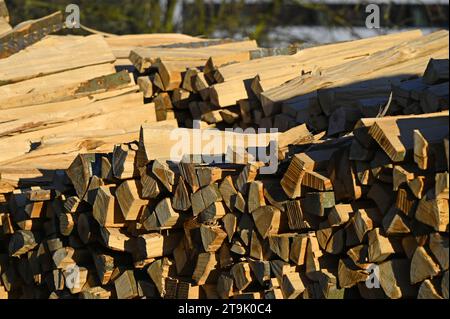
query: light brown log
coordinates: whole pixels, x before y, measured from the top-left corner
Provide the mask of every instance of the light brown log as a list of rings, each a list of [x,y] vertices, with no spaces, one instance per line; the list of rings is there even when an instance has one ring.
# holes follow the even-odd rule
[[[139,216],[142,212],[145,207],[149,202],[140,198],[140,186],[136,180],[125,180],[116,190],[115,195],[125,220],[133,221],[137,220]]]
[[[172,192],[172,188],[175,182],[175,173],[170,169],[168,164],[164,162],[157,160],[156,159],[153,163],[152,168],[152,172],[166,188],[169,192]]]
[[[277,234],[280,228],[281,214],[280,210],[272,206],[268,205],[267,206],[263,206],[253,211],[252,216],[256,227],[260,235],[265,238],[271,234]]]
[[[394,249],[389,239],[380,233],[380,228],[375,228],[369,232],[368,237],[369,245],[369,249],[368,253],[369,261],[375,263],[379,263],[383,261],[388,258],[391,254],[395,253]]]
[[[282,280],[281,287],[282,292],[285,299],[296,299],[305,289],[304,285],[299,273],[293,273],[284,275]]]
[[[83,198],[88,188],[90,180],[92,176],[93,172],[92,167],[96,160],[95,154],[79,154],[74,160],[68,169],[67,174],[75,188],[76,191],[79,198]]]
[[[387,215],[384,217],[382,222],[385,233],[389,236],[394,235],[402,235],[407,234],[411,232],[409,225],[409,220],[393,206],[389,211]]]
[[[330,209],[328,216],[328,221],[331,227],[332,226],[337,226],[345,224],[350,220],[350,216],[353,215],[354,210],[352,206],[349,204],[337,204]]]
[[[113,250],[124,252],[128,252],[133,253],[133,248],[131,238],[119,229],[115,228],[101,228],[100,231],[103,242],[105,246]]]
[[[134,274],[132,270],[126,270],[121,276],[116,279],[114,283],[117,296],[118,299],[133,299],[139,296],[138,291],[137,285]]]
[[[353,219],[353,223],[356,234],[360,242],[362,242],[364,237],[366,233],[374,228],[379,224],[380,220],[380,215],[378,209],[359,209],[356,213]]]
[[[417,295],[417,291],[415,287],[410,283],[408,274],[410,267],[409,260],[405,259],[392,259],[384,262],[379,265],[378,276],[379,283],[381,287],[387,296],[392,299],[409,298],[415,298]]]
[[[438,274],[440,270],[439,265],[435,263],[429,255],[424,248],[419,246],[416,250],[411,261],[410,278],[411,283],[415,284],[422,281],[426,279],[432,278]]]
[[[181,219],[179,214],[172,209],[170,198],[166,198],[164,199],[158,203],[155,209],[155,213],[158,219],[160,227],[169,227],[169,228],[181,225],[182,220]]]
[[[134,178],[138,176],[138,172],[135,168],[136,153],[137,149],[137,145],[133,143],[125,144],[115,145],[112,156],[112,168],[114,177],[124,180]]]
[[[204,187],[216,182],[222,179],[222,169],[218,167],[196,167],[195,171],[198,179],[199,185],[200,187]]]
[[[217,184],[212,184],[199,190],[191,195],[191,200],[194,216],[196,216],[202,212],[216,202],[217,202],[222,200],[222,196],[220,192]]]
[[[217,263],[216,257],[214,253],[202,253],[198,255],[198,256],[194,272],[192,276],[192,278],[198,285],[202,285],[206,283],[209,276],[212,270],[216,267]]]
[[[358,282],[362,282],[366,281],[369,275],[367,272],[355,267],[349,259],[340,259],[339,263],[338,274],[339,282],[339,286],[343,288],[348,288],[352,287],[358,283]]]
[[[434,233],[430,235],[429,247],[433,255],[438,262],[442,270],[446,271],[449,267],[449,241],[448,237],[443,236],[439,233]]]
[[[153,262],[147,269],[148,274],[154,283],[157,289],[160,296],[163,297],[167,294],[166,286],[166,280],[169,276],[170,270],[173,264],[168,258],[163,258]]]
[[[260,181],[254,181],[250,183],[249,188],[247,205],[249,213],[251,213],[257,209],[263,206],[265,206],[264,189],[264,184]]]
[[[167,235],[163,235],[155,233],[148,234],[144,234],[139,236],[136,241],[136,249],[142,254],[141,258],[146,259],[157,258],[167,256],[171,254],[177,245],[181,238],[180,233],[171,233]]]
[[[449,207],[448,200],[444,199],[430,199],[428,194],[420,200],[418,204],[417,209],[415,213],[415,218],[421,222],[432,227],[437,231],[444,232],[448,230],[449,220]]]
[[[227,236],[227,233],[225,232],[219,227],[210,226],[202,225],[200,228],[200,233],[203,246],[203,247],[206,252],[216,252],[221,246],[223,242]]]
[[[308,241],[308,236],[305,234],[300,234],[298,235],[293,237],[290,249],[290,260],[295,263],[295,264],[300,266],[305,264],[306,253]]]
[[[143,93],[145,99],[146,98],[150,98],[152,97],[154,92],[153,85],[151,78],[148,76],[142,76],[137,78],[137,83],[139,86],[141,92]]]
[[[236,263],[231,269],[231,275],[233,276],[235,285],[238,291],[241,291],[248,287],[252,281],[251,270],[248,262],[241,262],[240,263]]]
[[[237,209],[241,208],[242,210],[242,205],[237,205],[240,201],[240,203],[244,203],[245,202],[243,198],[241,193],[238,193],[234,186],[233,181],[231,176],[226,176],[222,181],[219,188],[221,194],[224,202],[228,208],[229,210],[234,211],[235,207]],[[239,211],[243,212],[243,210]]]
[[[186,211],[191,207],[191,203],[189,195],[188,190],[184,181],[183,177],[180,176],[178,179],[175,190],[174,195],[172,199],[172,207],[176,210],[182,211]]]
[[[231,242],[233,236],[236,231],[237,227],[237,222],[238,218],[237,218],[236,214],[232,213],[227,213],[222,219],[224,229],[227,234],[228,237],[228,241]]]
[[[282,260],[286,262],[290,261],[289,260],[290,238],[294,236],[291,234],[287,234],[273,235],[273,234],[268,236],[269,246],[270,250]]]
[[[433,284],[430,280],[426,279],[422,283],[419,289],[417,299],[443,299],[443,297],[439,295],[438,291],[436,289]]]
[[[307,228],[307,224],[304,219],[304,216],[301,205],[300,200],[295,200],[291,201],[287,201],[285,205],[286,207],[286,213],[288,220],[289,229],[294,230],[298,230],[302,229]]]
[[[125,222],[124,216],[121,210],[118,202],[114,196],[116,191],[116,187],[112,186],[103,186],[98,189],[96,198],[94,203],[93,210],[93,216],[96,221],[102,226],[107,227],[123,227]]]
[[[248,188],[248,183],[254,181],[258,173],[258,169],[259,169],[258,165],[250,163],[244,167],[244,168],[239,175],[235,182],[236,190],[240,192],[240,193],[244,195],[247,194]]]

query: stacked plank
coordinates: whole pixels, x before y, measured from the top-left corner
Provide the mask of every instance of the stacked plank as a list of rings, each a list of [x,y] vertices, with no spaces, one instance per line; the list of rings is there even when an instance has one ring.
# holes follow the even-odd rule
[[[132,50],[145,47],[156,47],[176,45],[180,45],[186,43],[198,43],[206,41],[208,40],[206,39],[194,37],[182,34],[170,33],[166,33],[162,34],[141,34],[119,35],[106,34],[105,39],[112,50],[117,60],[116,64],[122,65],[122,63],[131,64],[128,59]]]
[[[277,116],[294,125],[306,122],[311,130],[318,131],[326,131],[331,136],[350,131],[358,118],[376,116],[384,107],[388,103],[391,91],[406,81],[422,76],[430,59],[448,59],[448,31],[440,31],[428,35],[410,39],[389,48],[361,58],[324,69],[320,75],[314,76],[301,76],[285,84],[261,93],[261,103],[266,116]],[[411,114],[409,110],[401,108],[391,108],[392,115],[399,114]]]
[[[431,59],[422,77],[401,82],[392,86],[392,95],[393,101],[392,108],[396,113],[405,114],[419,114],[436,112],[444,109],[448,109],[449,101],[449,78],[448,74],[449,64],[449,59]]]
[[[132,50],[129,58],[133,63],[138,72],[142,74],[150,72],[150,75],[144,75],[138,78],[139,84],[146,98],[152,98],[156,106],[158,120],[165,120],[176,117],[174,110],[178,110],[183,122],[187,122],[186,115],[190,110],[192,114],[201,116],[205,114],[208,119],[215,122],[221,117],[219,111],[212,107],[207,101],[199,105],[201,92],[208,86],[204,77],[205,73],[212,72],[218,63],[220,65],[229,63],[250,60],[251,52],[258,48],[255,41],[230,42],[229,40],[210,40],[208,41],[187,43],[174,46],[168,46],[157,48],[140,48]],[[204,81],[196,84],[200,80]]]
[[[0,93],[0,158],[2,179],[6,179],[4,173],[6,168],[47,169],[65,169],[79,152],[94,151],[103,147],[110,149],[115,143],[137,139],[140,124],[157,122],[154,104],[144,104],[144,100],[136,85],[133,77],[126,71],[117,72],[113,65],[115,58],[103,37],[95,35],[81,38],[61,37],[53,37],[47,38],[10,57],[0,60]],[[178,126],[176,122],[169,122],[164,125]]]
[[[169,34],[166,39],[156,35],[106,37],[102,35],[80,36],[56,36],[47,34],[60,30],[63,26],[63,17],[60,11],[40,19],[25,22],[0,34],[0,193],[9,192],[20,184],[48,183],[54,174],[54,170],[65,170],[79,153],[109,151],[115,144],[138,139],[140,126],[145,123],[152,123],[157,127],[177,127],[178,123],[174,120],[157,123],[154,103],[144,103],[144,97],[139,88],[132,73],[118,67],[119,60],[114,53],[120,57],[119,48],[128,51],[141,45],[164,45],[189,41],[202,41],[198,39],[182,35]],[[3,1],[0,4],[1,19],[7,21],[8,17]]]
[[[425,36],[419,31],[411,31],[402,33],[303,49],[291,48],[272,50],[257,48],[253,41],[221,44],[214,40],[162,48],[139,48],[131,51],[130,59],[141,76],[137,79],[141,90],[147,98],[152,98],[157,108],[158,120],[177,118],[181,124],[192,127],[194,119],[201,128],[231,126],[245,128],[249,127],[276,128],[283,131],[304,123],[315,132],[327,131],[330,136],[346,133],[352,129],[358,118],[376,116],[390,100],[390,95],[397,87],[422,75],[430,59],[448,59],[448,31],[441,31]],[[393,105],[388,114],[411,114],[411,108],[397,107]],[[444,94],[445,84],[436,92],[431,94]],[[435,112],[443,108],[429,109],[420,112]],[[395,105],[399,99],[394,99]]]

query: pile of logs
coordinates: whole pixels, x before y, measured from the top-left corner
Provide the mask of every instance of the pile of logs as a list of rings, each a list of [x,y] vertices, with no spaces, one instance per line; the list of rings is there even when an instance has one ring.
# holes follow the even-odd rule
[[[281,182],[286,195],[290,198],[287,215],[298,223],[297,229],[315,229],[320,249],[317,258],[305,262],[306,274],[320,272],[324,268],[332,273],[340,289],[358,287],[361,296],[369,298],[437,298],[448,297],[448,233],[449,229],[448,196],[448,111],[417,116],[401,116],[363,119],[359,120],[352,135],[313,146],[307,151],[294,156]],[[378,269],[379,289],[367,289],[366,281],[374,269]],[[328,254],[336,256],[332,265]],[[311,199],[315,201],[315,205],[310,204]]]
[[[9,20],[4,2],[0,1],[0,123],[0,193],[8,192],[18,186],[19,180],[28,179],[32,184],[38,181],[47,182],[55,169],[66,169],[78,153],[93,152],[107,152],[116,144],[138,139],[140,126],[145,123],[160,127],[177,127],[178,123],[174,120],[157,123],[154,103],[146,103],[133,75],[127,69],[131,62],[122,60],[123,55],[140,46],[156,46],[187,42],[201,42],[205,40],[183,35],[174,34],[160,35],[156,34],[106,37],[100,35],[82,36],[60,36],[47,34],[60,30],[63,25],[63,16],[59,12],[43,18],[23,23],[16,27],[3,30],[4,23]]]
[[[448,299],[449,275],[449,136],[448,30],[426,35],[413,31],[315,47],[261,48],[252,40],[204,39],[179,34],[62,36],[48,35],[64,28],[61,12],[11,28],[4,1],[0,2],[0,298],[51,298],[280,299],[405,298]],[[279,168],[274,174],[262,174],[268,163],[251,152],[256,148],[277,153]],[[228,128],[277,128],[279,133],[255,134],[211,130]],[[205,133],[221,141],[219,148],[213,148],[198,135]],[[176,127],[188,143],[172,140]],[[223,160],[212,164],[207,159],[213,156]]]
[[[294,155],[282,176],[257,174],[264,164],[255,162],[208,165],[187,156],[177,163],[151,157],[157,135],[152,133],[153,128],[142,128],[139,141],[116,145],[111,153],[79,154],[64,174],[55,179],[50,187],[34,187],[16,190],[7,196],[7,202],[2,207],[2,233],[5,252],[1,259],[3,295],[15,297],[90,298],[339,298],[360,296],[366,298],[448,298],[448,190],[448,111],[422,115],[360,119],[352,135],[326,141],[314,140],[304,145],[305,151]],[[73,268],[77,271],[77,285],[73,285]]]
[[[398,92],[398,86],[420,85],[418,78],[422,75],[430,59],[448,59],[448,31],[440,31],[423,37],[419,30],[401,33],[348,42],[333,44],[302,49],[288,48],[271,51],[256,48],[255,43],[251,41],[229,44],[216,45],[191,48],[171,48],[159,49],[141,48],[131,51],[130,58],[138,72],[138,84],[146,97],[153,98],[159,120],[177,118],[182,125],[192,127],[194,120],[200,121],[201,128],[232,126],[244,128],[251,127],[276,128],[282,131],[306,123],[311,130],[317,132],[326,131],[330,137],[351,131],[358,118],[377,116],[388,102],[391,91]],[[430,88],[414,106],[405,107],[408,101],[395,99],[387,114],[393,115],[422,113],[440,111],[448,99],[448,89],[445,97],[445,89],[448,85],[443,84],[439,87]],[[421,100],[441,98],[441,104],[432,109]],[[422,85],[435,86],[429,82]]]
[[[18,189],[0,199],[1,231],[1,266],[3,297],[44,298],[80,297],[87,298],[105,297],[130,298],[140,297],[193,298],[231,295],[232,291],[216,291],[218,281],[229,280],[220,272],[234,266],[233,271],[242,281],[240,291],[249,285],[252,277],[244,256],[252,251],[262,253],[262,246],[257,247],[256,239],[250,244],[251,237],[262,241],[267,235],[267,224],[264,194],[259,194],[259,202],[250,200],[257,193],[264,191],[262,182],[256,180],[260,163],[225,164],[213,166],[193,162],[187,157],[177,164],[159,159],[154,159],[153,155],[166,156],[161,136],[171,133],[171,129],[154,128],[150,125],[141,128],[139,141],[115,145],[111,153],[79,154],[64,174],[57,174],[50,185]],[[300,134],[307,145],[313,138],[304,127],[295,131],[297,140]],[[243,145],[247,147],[263,146],[271,143],[268,139],[258,145]],[[79,276],[74,287],[74,268]],[[268,195],[276,203],[277,194],[270,195],[270,190]],[[278,139],[286,140],[289,136],[283,135]],[[239,258],[245,259],[233,266]],[[261,238],[255,227],[260,228]],[[250,210],[256,218],[253,222]],[[281,214],[274,206],[274,212]]]

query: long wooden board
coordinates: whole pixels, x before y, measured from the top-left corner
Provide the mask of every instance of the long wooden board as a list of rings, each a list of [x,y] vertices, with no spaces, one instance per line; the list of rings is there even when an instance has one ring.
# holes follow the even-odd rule
[[[83,67],[114,62],[115,58],[106,42],[102,36],[94,35],[86,37],[77,38],[55,47],[51,44],[52,40],[43,39],[38,45],[30,47],[16,54],[5,59],[0,60],[0,85],[4,85],[14,83],[25,80]]]
[[[48,16],[35,20],[26,21],[18,25],[10,31],[6,33],[0,32],[0,59],[8,57],[22,50],[36,42],[42,39],[49,34],[59,31],[63,28],[63,17],[62,13],[58,11]]]

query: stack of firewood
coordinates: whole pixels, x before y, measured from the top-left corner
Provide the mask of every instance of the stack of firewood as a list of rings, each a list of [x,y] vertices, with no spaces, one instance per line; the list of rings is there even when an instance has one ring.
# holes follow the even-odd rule
[[[416,298],[448,298],[448,129],[448,111],[418,116],[403,116],[363,119],[358,122],[352,136],[336,139],[313,146],[307,151],[294,156],[281,182],[282,187],[291,199],[288,206],[297,208],[286,211],[292,220],[304,221],[296,229],[315,229],[320,249],[317,258],[305,259],[306,273],[320,274],[324,268],[334,274],[333,281],[341,289],[357,286],[362,297],[373,298]],[[376,269],[380,289],[368,289],[366,282]],[[316,200],[315,206],[308,203],[312,199]],[[330,265],[330,255],[335,263]]]
[[[247,206],[246,183],[257,178],[258,163],[250,164],[244,158],[238,165],[234,159],[230,163],[212,167],[202,164],[196,165],[185,156],[179,164],[159,158],[169,158],[176,141],[170,142],[171,128],[156,128],[152,125],[142,126],[139,142],[119,144],[109,153],[79,154],[65,173],[58,171],[46,185],[18,189],[0,198],[1,242],[0,248],[2,297],[23,298],[62,297],[116,297],[121,298],[167,296],[192,297],[199,296],[201,286],[213,293],[215,285],[204,285],[211,271],[217,274],[216,262],[208,266],[202,264],[205,259],[214,258],[225,241],[222,219],[238,218],[238,212],[244,213],[250,223]],[[279,136],[281,153],[289,144],[308,144],[314,139],[304,126]],[[231,135],[235,139],[242,139],[242,148],[267,147],[274,137],[268,134],[266,139],[252,142],[241,135],[217,131],[225,153],[233,146],[225,144],[225,139]],[[238,237],[232,240],[234,229],[230,220],[229,238],[222,251],[228,258],[228,263],[233,263],[231,252],[237,250],[241,255],[245,245]],[[188,130],[188,134],[196,134]]]
[[[443,109],[448,102],[448,84],[434,85],[433,81],[419,79],[432,57],[437,70],[445,70],[448,59],[448,31],[441,31],[424,36],[418,30],[404,33],[382,36],[361,40],[302,49],[295,53],[296,49],[289,48],[272,52],[259,48],[251,41],[221,44],[216,41],[203,42],[202,47],[187,48],[193,44],[184,44],[171,48],[140,48],[131,51],[130,58],[139,74],[138,81],[145,96],[154,100],[159,120],[177,118],[180,124],[192,127],[194,120],[200,121],[201,128],[232,126],[244,128],[251,127],[274,128],[284,131],[301,124],[306,123],[310,129],[317,132],[326,131],[330,137],[351,131],[358,118],[376,116],[390,101],[390,93],[394,92],[396,96],[387,114],[391,115],[434,112]],[[413,85],[419,86],[415,90],[430,86],[429,90],[409,103],[408,97],[399,98],[399,94]],[[426,99],[441,99],[436,107],[427,107]]]
[[[358,122],[353,135],[331,140],[310,140],[305,150],[292,157],[286,169],[279,169],[282,176],[257,174],[264,164],[250,161],[239,164],[206,165],[192,157],[185,157],[178,163],[154,158],[152,152],[161,137],[151,128],[142,128],[139,142],[117,144],[110,154],[80,154],[64,175],[56,177],[51,186],[17,190],[7,196],[8,202],[2,209],[2,235],[7,253],[3,254],[1,266],[3,293],[14,297],[151,298],[343,298],[351,295],[369,298],[448,298],[448,111],[423,115],[363,119]],[[74,287],[74,268],[78,279]]]
[[[449,171],[448,120],[448,30],[426,35],[413,31],[315,47],[264,49],[251,40],[203,39],[178,34],[117,36],[102,33],[85,37],[48,35],[63,28],[61,12],[11,28],[5,4],[0,0],[0,298],[264,298],[268,299],[373,298],[448,298]],[[281,132],[222,131],[209,128],[276,128]],[[267,152],[275,156],[275,162],[267,163]],[[272,163],[277,167],[276,172],[265,174]]]
[[[236,63],[241,69],[241,63],[257,60],[255,64],[259,69],[263,65],[268,66],[273,69],[277,67],[274,61],[285,62],[294,60],[288,57],[296,52],[296,48],[285,48],[276,50],[259,48],[255,41],[246,40],[242,41],[218,40],[206,41],[164,46],[159,48],[140,48],[132,50],[129,58],[140,75],[137,81],[146,98],[152,98],[155,103],[158,120],[177,119],[184,125],[193,126],[193,120],[202,121],[205,127],[222,123],[230,125],[237,124],[240,117],[237,99],[233,99],[233,94],[243,94],[240,86],[235,90],[228,87],[220,92],[210,88],[210,84],[224,81],[219,72],[220,67]],[[243,81],[237,81],[237,85],[243,85]],[[292,70],[291,75],[294,71],[297,75],[298,70]],[[227,98],[231,102],[222,102]]]

